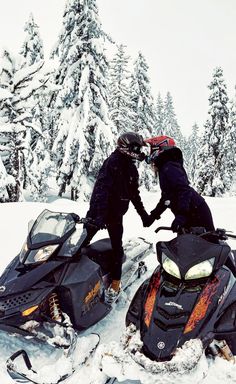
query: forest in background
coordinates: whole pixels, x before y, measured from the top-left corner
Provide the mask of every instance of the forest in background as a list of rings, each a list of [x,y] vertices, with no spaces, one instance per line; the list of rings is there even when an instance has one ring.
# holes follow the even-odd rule
[[[32,13],[24,26],[25,38],[20,52],[16,53],[3,49],[0,58],[0,202],[14,202],[24,200],[24,190],[30,191],[32,199],[45,202],[50,184],[56,185],[59,197],[66,194],[73,200],[87,200],[90,195],[97,173],[103,161],[115,149],[117,137],[122,133],[129,131],[139,132],[144,138],[164,134],[173,137],[179,147],[183,150],[186,168],[191,182],[200,193],[207,196],[221,196],[234,193],[236,156],[236,99],[229,100],[222,67],[215,68],[209,81],[208,116],[203,127],[199,127],[197,122],[193,125],[191,134],[187,137],[182,134],[175,111],[173,98],[170,92],[154,97],[149,76],[148,64],[141,51],[135,59],[127,55],[125,46],[113,40],[102,27],[96,0],[66,0],[61,29],[56,45],[52,50],[50,61],[44,58],[43,44],[38,26]],[[140,183],[150,190],[155,182],[151,168],[142,162],[139,166]],[[116,51],[110,59],[107,54],[109,47]]]

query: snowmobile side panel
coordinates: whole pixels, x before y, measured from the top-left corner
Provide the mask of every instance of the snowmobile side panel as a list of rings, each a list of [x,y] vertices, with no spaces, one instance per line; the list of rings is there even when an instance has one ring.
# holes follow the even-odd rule
[[[24,292],[29,290],[36,286],[37,283],[41,280],[45,278],[45,282],[47,282],[46,276],[49,274],[54,272],[57,268],[62,267],[65,261],[58,261],[53,260],[43,263],[35,268],[31,269],[24,273],[15,269],[8,270],[8,273],[4,274],[0,281],[0,285],[5,287],[4,292],[0,292],[0,301],[4,297],[8,295],[12,295],[20,292]],[[52,286],[52,280],[47,284]]]
[[[69,264],[67,271],[61,283],[59,290],[59,294],[62,311],[71,314],[71,320],[76,329],[81,330],[86,329],[101,319],[110,311],[111,307],[104,303],[104,289],[102,279],[101,270],[98,264],[89,259],[85,256],[81,256],[80,262]]]

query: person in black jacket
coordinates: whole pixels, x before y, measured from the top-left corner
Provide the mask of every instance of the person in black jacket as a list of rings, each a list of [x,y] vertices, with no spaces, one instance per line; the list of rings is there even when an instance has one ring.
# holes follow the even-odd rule
[[[108,300],[112,301],[118,293],[120,289],[120,283],[122,271],[122,260],[124,255],[122,244],[123,226],[122,222],[124,214],[127,212],[130,200],[132,202],[137,212],[140,216],[144,226],[149,226],[150,217],[145,210],[140,197],[139,186],[139,175],[135,164],[135,160],[144,160],[145,156],[141,151],[142,146],[147,146],[141,135],[131,132],[122,134],[118,139],[117,147],[113,153],[105,160],[99,172],[91,197],[89,210],[86,216],[89,222],[85,226],[87,230],[87,236],[85,240],[84,245],[88,244],[99,229],[107,228],[110,237],[114,258],[111,264],[111,274],[112,282],[110,287],[107,292]]]
[[[161,198],[154,210],[151,213],[151,223],[156,219],[160,219],[161,214],[168,208],[170,208],[175,217],[172,223],[171,227],[174,232],[178,232],[183,228],[187,229],[191,227],[205,227],[206,231],[214,230],[214,226],[211,212],[204,198],[200,195],[189,185],[189,181],[183,165],[183,158],[182,151],[175,145],[175,141],[171,138],[167,136],[157,136],[144,141],[150,145],[150,155],[147,160],[148,163],[151,163],[156,173],[158,173],[161,192]]]

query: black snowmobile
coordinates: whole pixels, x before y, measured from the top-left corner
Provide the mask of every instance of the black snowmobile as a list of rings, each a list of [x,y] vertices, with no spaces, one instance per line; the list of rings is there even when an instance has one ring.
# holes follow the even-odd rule
[[[112,251],[109,239],[99,240],[81,249],[81,245],[86,235],[86,230],[82,225],[87,219],[81,219],[75,214],[55,212],[45,210],[38,216],[30,230],[26,241],[21,251],[7,267],[0,278],[0,329],[12,333],[17,333],[27,337],[33,337],[39,340],[49,342],[50,345],[69,349],[74,343],[75,331],[84,331],[105,317],[113,307],[105,301],[105,290],[109,283],[109,263]],[[123,290],[137,277],[145,271],[145,265],[142,259],[150,252],[152,245],[141,238],[128,240],[124,247],[126,259],[123,264]],[[19,355],[18,351],[14,357]],[[25,356],[25,352],[21,353]]]
[[[126,318],[126,332],[123,342],[124,347],[134,361],[153,373],[173,372],[180,367],[173,361],[178,349],[189,343],[191,339],[201,340],[202,352],[213,357],[219,355],[229,360],[234,360],[233,355],[236,355],[236,271],[234,257],[236,252],[231,250],[229,246],[225,241],[228,237],[236,238],[236,236],[219,229],[213,232],[206,233],[203,228],[192,228],[191,233],[182,233],[170,241],[160,242],[156,244],[157,257],[159,264],[151,277],[142,284],[136,293],[129,307]],[[184,361],[180,371],[192,370],[199,360],[201,355],[197,356],[191,356],[191,362]],[[135,343],[135,338],[138,334],[140,343]],[[168,227],[159,227],[156,232],[162,229],[171,229]]]

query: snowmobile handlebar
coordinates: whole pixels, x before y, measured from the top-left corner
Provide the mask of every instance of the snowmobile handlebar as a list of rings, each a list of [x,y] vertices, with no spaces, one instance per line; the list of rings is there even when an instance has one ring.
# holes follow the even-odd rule
[[[155,233],[157,233],[161,230],[168,230],[172,231],[171,227],[163,226],[156,228]]]
[[[180,234],[184,234],[189,233],[197,235],[201,237],[204,237],[208,235],[214,236],[214,237],[219,239],[220,240],[226,240],[229,238],[236,239],[236,235],[226,232],[226,230],[224,229],[217,228],[216,230],[212,231],[205,231],[204,227],[194,227],[189,230],[187,230],[183,228],[181,229],[181,233],[177,233]],[[157,228],[156,227],[155,233],[157,233],[161,230],[165,230],[172,231],[172,227],[162,226]]]

